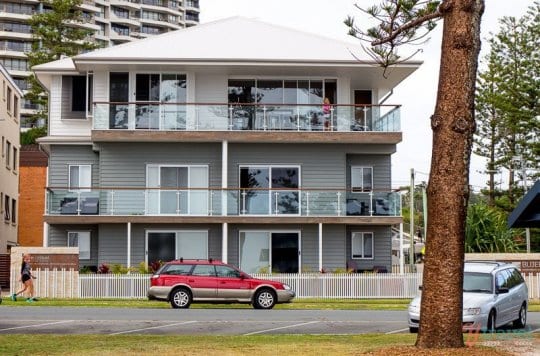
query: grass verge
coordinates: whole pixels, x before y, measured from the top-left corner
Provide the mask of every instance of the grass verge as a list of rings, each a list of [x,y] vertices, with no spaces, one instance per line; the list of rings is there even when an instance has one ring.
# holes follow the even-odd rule
[[[385,353],[384,349],[402,351],[401,355],[407,355],[407,350],[414,352],[415,335],[405,334],[384,335],[376,334],[366,334],[362,335],[265,335],[241,336],[168,336],[134,335],[103,336],[97,335],[0,335],[0,354],[5,355],[176,355],[286,355],[354,355],[373,352],[378,355],[396,355],[391,352]],[[427,353],[415,353],[420,355],[508,355],[490,348],[475,346],[460,350],[466,353],[456,352],[446,353],[450,350],[443,350]]]

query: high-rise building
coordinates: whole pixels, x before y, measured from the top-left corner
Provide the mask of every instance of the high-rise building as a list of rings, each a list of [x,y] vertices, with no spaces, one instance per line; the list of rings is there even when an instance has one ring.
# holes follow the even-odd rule
[[[80,6],[86,23],[79,25],[95,32],[91,39],[107,47],[158,34],[196,25],[199,21],[199,0],[83,0]],[[0,0],[0,60],[20,89],[24,91],[28,89],[27,79],[30,74],[30,69],[25,53],[31,51],[32,35],[32,29],[28,22],[34,14],[51,11],[44,3],[34,0]],[[21,127],[25,128],[31,125],[26,118],[38,108],[33,103],[23,100],[21,107]]]

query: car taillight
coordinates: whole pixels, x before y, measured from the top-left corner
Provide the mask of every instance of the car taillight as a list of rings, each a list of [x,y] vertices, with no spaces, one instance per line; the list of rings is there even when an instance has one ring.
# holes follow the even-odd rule
[[[161,276],[156,274],[151,276],[151,281],[150,279],[151,286],[158,286],[162,283],[160,283],[160,279],[158,278]]]

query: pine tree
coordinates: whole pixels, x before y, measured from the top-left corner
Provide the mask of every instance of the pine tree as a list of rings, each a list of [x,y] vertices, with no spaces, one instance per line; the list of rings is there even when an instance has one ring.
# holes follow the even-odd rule
[[[85,22],[84,14],[79,8],[83,0],[46,0],[41,2],[45,11],[32,16],[29,23],[32,28],[32,51],[27,54],[30,67],[68,57],[100,47],[96,44],[89,41],[93,31],[77,26]],[[41,119],[46,120],[47,116],[48,100],[47,96],[39,82],[33,74],[29,78],[29,90],[25,97],[29,101],[39,105],[40,109],[30,120],[34,123]]]
[[[443,27],[438,92],[434,114],[430,117],[433,134],[432,158],[428,188],[428,218],[420,326],[416,346],[420,348],[451,348],[464,347],[462,328],[463,279],[465,224],[469,194],[469,165],[475,127],[474,112],[474,100],[478,58],[480,47],[480,22],[484,7],[484,0],[452,0],[436,1],[414,0],[383,0],[381,5],[364,10],[379,22],[378,26],[364,31],[355,26],[352,17],[346,20],[351,34],[361,39],[371,41],[371,53],[384,67],[402,61],[396,49],[404,44],[411,43],[421,38],[433,28],[437,19],[443,19]]]

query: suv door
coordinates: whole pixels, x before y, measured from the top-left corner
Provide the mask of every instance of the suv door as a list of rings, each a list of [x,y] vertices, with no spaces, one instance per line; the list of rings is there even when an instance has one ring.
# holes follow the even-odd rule
[[[191,288],[193,295],[193,299],[210,299],[214,300],[217,296],[217,281],[215,269],[214,265],[202,264],[196,264],[190,276],[188,276],[187,281],[188,284]]]
[[[241,272],[228,266],[220,266],[216,266],[218,286],[217,288],[218,292],[218,297],[221,299],[238,300],[242,299],[249,300],[251,297],[251,290],[249,281],[246,279],[241,277]]]

